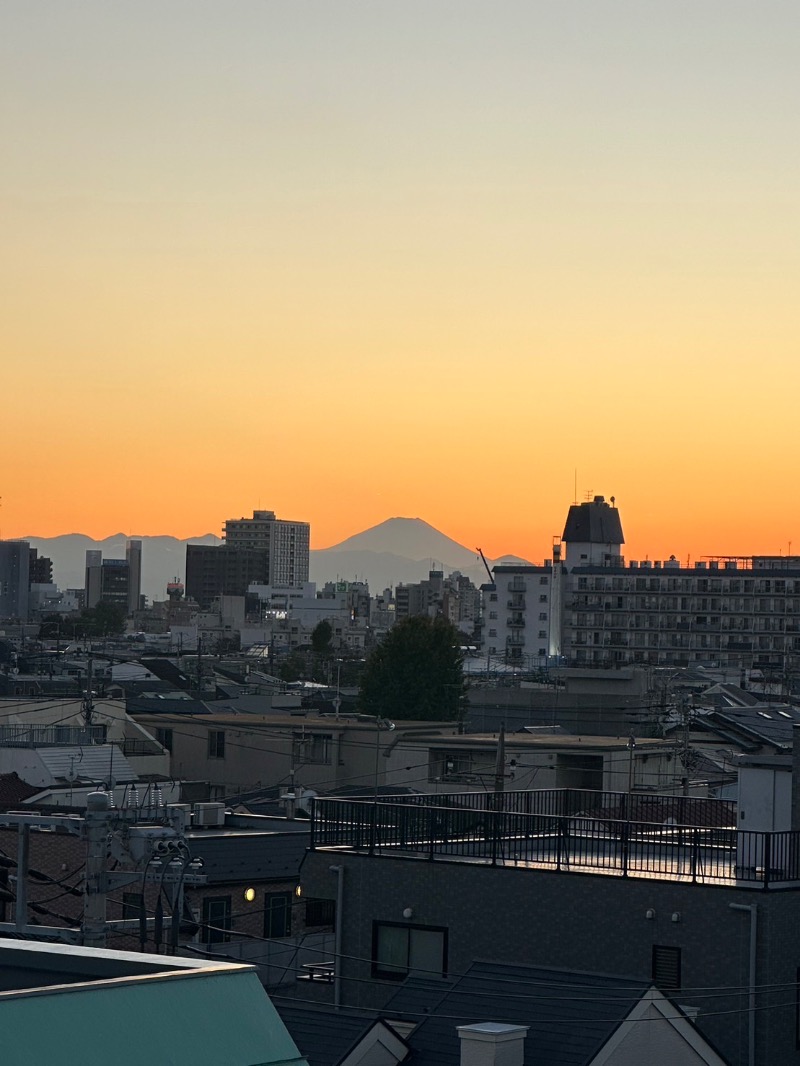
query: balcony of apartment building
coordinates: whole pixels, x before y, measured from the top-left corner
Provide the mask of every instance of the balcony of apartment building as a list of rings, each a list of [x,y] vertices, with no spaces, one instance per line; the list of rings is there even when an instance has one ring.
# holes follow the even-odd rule
[[[526,605],[525,596],[519,593],[514,595],[507,601],[506,606],[508,610],[517,611],[526,610]]]
[[[526,624],[525,619],[522,615],[518,614],[517,615],[513,615],[508,618],[506,623],[509,628],[516,629],[524,629]]]
[[[593,791],[575,788],[504,792],[480,792],[399,796],[380,801],[325,798],[315,800],[311,824],[311,850],[349,851],[366,855],[534,869],[551,869],[563,873],[589,873],[615,877],[778,890],[800,888],[800,831],[764,832],[736,829],[736,805],[730,801],[669,795]]]
[[[509,647],[522,647],[525,643],[525,638],[524,634],[517,632],[513,632],[506,637],[506,645]]]

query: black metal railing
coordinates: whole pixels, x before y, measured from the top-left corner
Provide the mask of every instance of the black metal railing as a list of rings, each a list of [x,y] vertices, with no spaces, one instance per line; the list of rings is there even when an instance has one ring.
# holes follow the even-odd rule
[[[19,747],[32,748],[50,746],[67,746],[105,743],[107,730],[105,725],[80,726],[74,725],[39,725],[18,724],[0,726],[0,747]]]
[[[735,811],[731,803],[687,797],[646,796],[564,789],[523,792],[399,796],[379,801],[322,798],[315,801],[311,829],[311,848],[342,848],[374,854],[403,854],[430,860],[470,861],[491,864],[543,867],[565,872],[583,872],[703,883],[750,884],[763,888],[800,881],[800,833],[743,831],[735,829]],[[700,814],[698,825],[678,820],[681,804],[687,817]]]

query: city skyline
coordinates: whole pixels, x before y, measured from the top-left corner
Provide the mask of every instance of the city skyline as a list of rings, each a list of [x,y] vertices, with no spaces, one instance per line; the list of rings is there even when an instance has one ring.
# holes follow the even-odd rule
[[[800,88],[800,10],[778,2],[637,4],[627,0],[581,0],[559,5],[406,0],[403,5],[237,0],[228,3],[10,3],[0,10],[0,129],[6,149],[0,181],[5,366],[0,536],[218,534],[224,518],[264,506],[312,525],[312,548],[326,547],[395,515],[419,516],[461,543],[496,556],[544,557],[572,499],[614,494],[625,512],[626,557],[777,553],[800,549],[800,505],[787,477],[798,454],[795,423],[800,156],[789,106]]]

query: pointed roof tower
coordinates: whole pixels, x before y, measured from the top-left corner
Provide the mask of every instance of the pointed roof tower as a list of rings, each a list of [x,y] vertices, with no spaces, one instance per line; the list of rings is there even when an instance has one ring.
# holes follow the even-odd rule
[[[567,547],[566,564],[572,566],[622,565],[621,547],[624,539],[619,512],[614,505],[615,501],[613,496],[608,504],[603,496],[595,496],[592,501],[572,505],[569,510],[562,538]]]

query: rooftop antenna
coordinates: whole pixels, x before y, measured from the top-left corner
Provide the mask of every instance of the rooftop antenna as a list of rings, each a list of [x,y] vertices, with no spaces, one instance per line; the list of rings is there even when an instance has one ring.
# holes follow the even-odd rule
[[[577,505],[578,500],[577,495],[577,467],[574,470],[574,491],[573,504]]]

